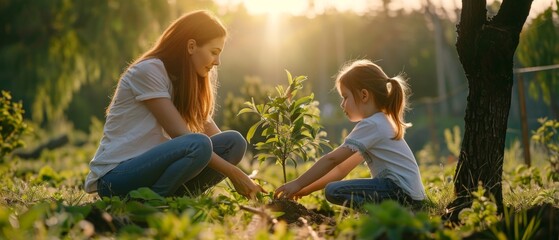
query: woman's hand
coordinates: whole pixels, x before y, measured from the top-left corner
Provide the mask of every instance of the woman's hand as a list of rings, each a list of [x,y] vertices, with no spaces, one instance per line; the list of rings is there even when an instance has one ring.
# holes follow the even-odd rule
[[[257,184],[251,179],[243,172],[239,169],[237,168],[238,172],[233,175],[235,176],[230,177],[231,182],[233,183],[234,187],[238,193],[247,198],[253,200],[256,198],[257,193],[261,192],[263,193],[267,193],[261,186]]]
[[[297,182],[296,180],[281,186],[275,190],[274,197],[277,198],[285,198],[290,199],[299,198],[303,196],[301,192],[300,194],[300,191],[302,188]]]
[[[208,165],[211,168],[221,173],[230,179],[238,193],[250,199],[255,199],[258,192],[266,193],[266,191],[259,185],[252,181],[244,172],[234,165],[226,161],[219,156],[214,152],[210,161]]]

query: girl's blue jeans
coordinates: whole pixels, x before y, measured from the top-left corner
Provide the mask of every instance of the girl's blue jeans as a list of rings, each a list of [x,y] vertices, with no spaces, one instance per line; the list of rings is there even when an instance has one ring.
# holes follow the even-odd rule
[[[147,187],[162,196],[181,196],[187,194],[194,196],[198,195],[221,181],[225,178],[222,174],[212,169],[207,166],[213,152],[232,164],[236,165],[241,161],[245,153],[247,145],[246,141],[241,134],[235,131],[225,131],[210,137],[196,133],[184,135],[170,140],[149,150],[138,156],[125,161],[120,164],[98,180],[98,193],[101,197],[108,196],[117,196],[124,197],[131,191],[143,187]]]
[[[366,203],[378,203],[389,199],[397,201],[403,205],[415,204],[420,201],[413,200],[398,186],[391,180],[387,178],[373,178],[371,179],[355,179],[332,182],[326,185],[325,190],[326,199],[330,202],[334,204],[355,208],[360,208]]]

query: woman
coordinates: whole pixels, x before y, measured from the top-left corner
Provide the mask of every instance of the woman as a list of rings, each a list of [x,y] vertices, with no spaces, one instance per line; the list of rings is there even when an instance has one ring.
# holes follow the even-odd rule
[[[226,29],[220,21],[207,11],[195,11],[182,16],[171,24],[163,33],[154,46],[129,66],[120,78],[116,91],[108,108],[103,136],[98,149],[90,164],[90,171],[85,182],[85,190],[90,193],[97,192],[101,196],[125,196],[131,191],[141,187],[148,187],[163,196],[197,195],[227,177],[231,180],[238,193],[252,200],[258,192],[263,192],[262,187],[254,183],[245,173],[235,166],[243,157],[246,150],[246,142],[242,135],[235,131],[221,132],[212,119],[214,108],[214,66],[219,65],[226,38]]]

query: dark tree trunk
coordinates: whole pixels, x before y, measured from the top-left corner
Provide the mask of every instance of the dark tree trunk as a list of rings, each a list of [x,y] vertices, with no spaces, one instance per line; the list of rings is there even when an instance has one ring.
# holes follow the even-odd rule
[[[469,91],[465,116],[465,130],[458,163],[455,174],[454,181],[456,199],[447,208],[447,213],[444,217],[454,222],[458,221],[457,217],[460,210],[471,205],[471,192],[476,191],[479,183],[485,188],[487,193],[494,197],[500,212],[503,208],[502,199],[502,171],[506,132],[511,99],[511,93],[513,82],[513,56],[519,42],[519,35],[529,13],[532,0],[504,0],[497,15],[492,19],[487,19],[486,0],[462,0],[462,10],[457,30],[458,35],[456,47],[469,84]]]

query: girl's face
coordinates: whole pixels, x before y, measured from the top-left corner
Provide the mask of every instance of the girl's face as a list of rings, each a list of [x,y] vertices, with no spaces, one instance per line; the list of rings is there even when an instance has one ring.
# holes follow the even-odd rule
[[[363,117],[361,113],[360,108],[357,104],[355,99],[353,93],[343,85],[340,85],[340,94],[342,98],[342,101],[340,105],[343,110],[345,114],[351,122],[356,122],[360,121],[364,118]]]
[[[220,55],[224,47],[225,41],[225,36],[220,38],[216,38],[210,41],[205,44],[200,46],[192,39],[189,40],[188,45],[188,51],[191,56],[192,61],[194,66],[197,73],[200,77],[206,77],[213,67],[220,64]]]

